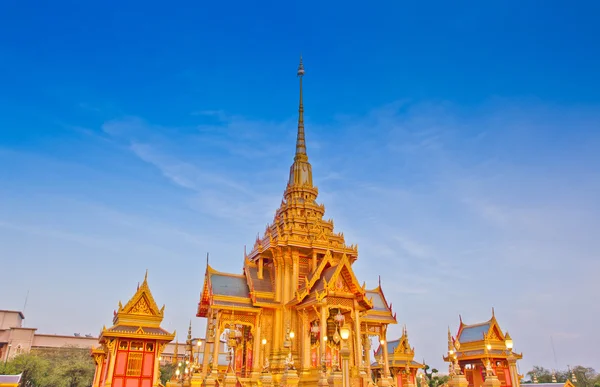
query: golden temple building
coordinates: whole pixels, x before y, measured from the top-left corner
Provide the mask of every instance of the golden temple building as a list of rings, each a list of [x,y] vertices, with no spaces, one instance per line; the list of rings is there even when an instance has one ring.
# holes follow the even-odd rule
[[[417,385],[417,372],[425,365],[414,361],[415,349],[409,345],[408,332],[405,326],[402,335],[398,340],[391,340],[386,343],[380,343],[378,348],[374,353],[375,362],[371,366],[374,372],[374,376],[375,380],[379,380],[383,373],[384,366],[383,348],[387,344],[388,358],[388,365],[392,379],[397,387],[408,387]]]
[[[155,387],[160,385],[159,374],[160,357],[166,345],[174,339],[175,335],[164,330],[160,326],[164,316],[164,306],[159,309],[152,295],[148,286],[146,273],[143,283],[139,285],[135,295],[123,306],[120,301],[118,310],[114,312],[113,326],[109,328],[103,327],[99,337],[99,347],[91,349],[96,366],[92,387]]]
[[[262,236],[257,238],[251,251],[244,256],[241,274],[221,273],[207,263],[203,288],[196,316],[207,319],[206,341],[210,344],[226,333],[230,350],[228,367],[224,374],[218,373],[218,348],[213,345],[205,345],[202,365],[198,372],[203,385],[248,386],[266,385],[341,386],[365,386],[372,383],[370,349],[370,340],[373,336],[385,344],[388,325],[397,323],[396,317],[386,300],[381,286],[370,290],[356,278],[352,265],[358,260],[358,247],[345,242],[344,234],[335,231],[333,221],[324,219],[325,207],[317,202],[318,189],[313,183],[312,168],[308,157],[305,136],[302,80],[305,70],[301,59],[297,74],[299,78],[299,112],[295,154],[282,200],[271,224],[267,225]],[[388,386],[391,381],[388,345],[383,345],[383,368],[377,384]]]
[[[443,359],[450,363],[450,374],[464,375],[469,387],[476,387],[490,385],[506,387],[519,387],[522,376],[518,374],[517,365],[517,360],[522,359],[522,354],[513,352],[513,341],[508,332],[503,332],[498,323],[492,308],[492,318],[486,322],[469,325],[463,323],[461,317],[458,332],[455,339],[448,330],[448,353]]]

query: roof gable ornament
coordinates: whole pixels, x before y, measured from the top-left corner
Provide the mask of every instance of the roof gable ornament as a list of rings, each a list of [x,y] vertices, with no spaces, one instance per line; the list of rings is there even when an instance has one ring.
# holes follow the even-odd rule
[[[120,301],[119,306],[114,316],[113,323],[116,325],[126,323],[130,323],[143,321],[148,326],[159,326],[164,316],[164,308],[166,307],[159,308],[154,299],[148,285],[148,272],[147,270],[143,282],[138,287],[135,294],[132,297],[124,306]]]

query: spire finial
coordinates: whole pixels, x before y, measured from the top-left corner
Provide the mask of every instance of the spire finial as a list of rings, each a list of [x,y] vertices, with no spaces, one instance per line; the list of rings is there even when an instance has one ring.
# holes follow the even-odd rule
[[[303,63],[302,56],[300,56],[300,60],[297,72],[297,76],[299,77],[299,108],[298,127],[296,147],[296,154],[295,159],[297,160],[301,158],[305,161],[307,160],[306,146],[305,142],[304,123],[304,119],[303,115],[304,111],[303,106],[303,89],[302,80],[305,73]]]
[[[305,73],[302,58],[301,56],[297,72],[297,76],[299,77],[299,109],[296,146],[294,161],[290,169],[290,173],[288,182],[288,186],[298,187],[301,186],[305,186],[312,187],[312,168],[308,160],[305,137],[304,122],[303,91],[303,77]],[[286,198],[293,192],[286,189]],[[302,195],[302,200],[306,199],[303,192]]]
[[[300,60],[299,64],[298,71],[297,75],[301,77],[302,76],[304,75],[304,69],[303,64],[302,55],[300,55]]]
[[[146,269],[144,280],[144,283],[147,283],[148,273],[148,269]]]

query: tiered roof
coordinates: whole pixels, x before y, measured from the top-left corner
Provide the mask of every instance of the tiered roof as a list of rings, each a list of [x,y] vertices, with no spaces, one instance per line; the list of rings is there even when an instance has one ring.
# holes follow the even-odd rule
[[[413,361],[415,353],[414,348],[410,346],[406,327],[404,327],[402,336],[396,340],[388,341],[384,344],[387,346],[389,367],[403,368],[407,366],[410,368],[421,368],[425,366],[421,363]],[[380,344],[374,352],[375,359],[380,358],[384,347]],[[380,366],[378,360],[371,365],[376,368]]]
[[[450,342],[451,340],[457,349],[457,356],[459,361],[464,360],[477,359],[489,355],[500,358],[504,358],[511,355],[518,359],[522,359],[522,354],[518,354],[507,349],[506,344],[507,340],[512,340],[508,332],[503,332],[495,316],[494,310],[492,308],[492,315],[489,321],[472,324],[464,324],[461,317],[459,328],[455,338],[451,336],[450,332],[448,333]],[[492,348],[488,350],[485,346],[489,344]],[[444,360],[448,361],[446,356]]]

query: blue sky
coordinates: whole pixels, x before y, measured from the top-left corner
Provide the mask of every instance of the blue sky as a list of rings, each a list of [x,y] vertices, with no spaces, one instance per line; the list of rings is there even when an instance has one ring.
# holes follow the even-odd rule
[[[304,56],[307,145],[321,201],[348,242],[359,244],[360,258],[355,265],[358,278],[374,288],[379,275],[401,323],[406,323],[418,356],[441,368],[448,324],[455,331],[460,313],[466,323],[489,319],[493,305],[502,326],[513,335],[516,350],[525,352],[520,371],[525,372],[534,364],[565,369],[568,363],[600,367],[594,323],[600,312],[590,297],[598,293],[600,204],[600,96],[597,2],[520,1],[486,2],[379,2],[377,6],[361,2],[160,3],[156,2],[33,2],[8,0],[0,3],[0,257],[4,274],[0,286],[3,309],[22,309],[28,291],[27,324],[47,333],[95,333],[110,320],[118,301],[129,299],[148,267],[150,284],[159,303],[167,303],[165,327],[183,332],[193,317],[201,288],[207,250],[216,269],[240,273],[245,245],[251,245],[279,205],[293,155],[298,92],[295,73],[300,52]],[[194,329],[200,335],[205,323],[194,318]],[[557,362],[552,353],[551,336],[556,347]]]

